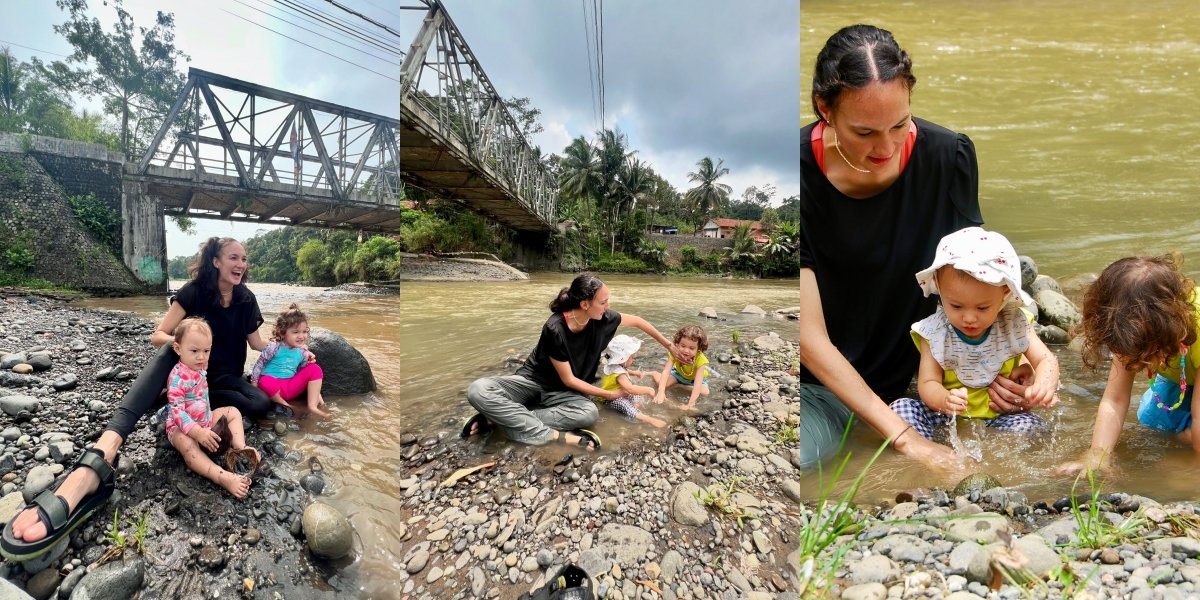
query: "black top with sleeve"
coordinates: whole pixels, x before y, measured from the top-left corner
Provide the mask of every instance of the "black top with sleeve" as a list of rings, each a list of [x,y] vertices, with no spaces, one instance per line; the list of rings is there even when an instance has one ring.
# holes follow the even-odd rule
[[[565,313],[555,313],[545,322],[537,345],[516,373],[535,381],[548,391],[560,391],[568,389],[551,363],[551,359],[567,362],[576,378],[593,384],[601,355],[616,333],[622,318],[621,314],[609,308],[599,320],[589,320],[584,329],[578,332],[572,332],[568,329]]]
[[[968,226],[983,224],[978,201],[978,166],[974,146],[968,137],[916,117],[917,135],[908,164],[891,187],[871,198],[855,199],[844,195],[831,184],[815,160],[811,138],[814,122],[801,130],[800,238],[799,248],[801,267],[815,270],[824,318],[830,339],[874,391],[887,402],[904,394],[919,362],[919,355],[908,333],[912,323],[935,312],[936,299],[923,297],[914,275],[931,264],[941,237]],[[812,373],[802,369],[801,382],[819,383]]]
[[[236,286],[231,304],[228,308],[220,306],[218,293],[192,281],[181,287],[174,298],[185,311],[188,317],[204,317],[213,332],[213,345],[209,363],[208,376],[213,377],[223,374],[231,374],[241,377],[244,373],[247,354],[247,336],[258,329],[264,321],[254,294],[244,286]]]

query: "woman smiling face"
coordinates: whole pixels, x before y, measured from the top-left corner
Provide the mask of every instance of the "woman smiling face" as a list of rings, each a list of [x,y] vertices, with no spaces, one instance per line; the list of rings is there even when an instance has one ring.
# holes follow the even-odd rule
[[[874,82],[860,89],[846,89],[841,93],[832,109],[819,102],[821,113],[834,129],[841,151],[847,160],[859,168],[877,172],[893,163],[900,155],[908,134],[911,119],[910,104],[910,92],[904,80],[899,78],[886,82]]]
[[[248,269],[248,258],[244,247],[238,241],[231,241],[222,246],[217,257],[213,259],[213,266],[218,270],[218,286],[223,289],[230,289],[243,281],[245,274]]]

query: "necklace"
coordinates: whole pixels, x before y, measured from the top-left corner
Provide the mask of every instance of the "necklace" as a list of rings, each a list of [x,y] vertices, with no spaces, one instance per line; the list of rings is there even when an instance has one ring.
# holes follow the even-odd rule
[[[1180,346],[1180,391],[1178,401],[1170,406],[1164,404],[1161,397],[1158,392],[1152,392],[1155,399],[1156,406],[1161,409],[1169,411],[1173,411],[1181,406],[1184,400],[1188,387],[1186,375],[1186,355],[1188,351],[1188,347],[1181,343]]]
[[[573,311],[567,311],[566,315],[567,314],[575,325],[581,328],[586,326],[586,321],[582,323],[574,316]]]
[[[840,147],[840,142],[835,128],[833,131],[835,138],[835,147],[838,153],[848,166],[861,173],[869,173],[873,172],[867,169],[862,169],[856,166],[847,159]]]

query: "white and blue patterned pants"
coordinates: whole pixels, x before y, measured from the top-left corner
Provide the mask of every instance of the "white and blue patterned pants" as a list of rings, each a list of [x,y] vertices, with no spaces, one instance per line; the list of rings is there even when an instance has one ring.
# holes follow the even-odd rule
[[[933,441],[936,429],[950,424],[951,416],[934,411],[918,399],[908,398],[900,398],[890,403],[890,408],[897,414],[925,439]],[[1043,418],[1029,412],[1003,414],[991,419],[987,419],[987,427],[1001,431],[1020,433],[1034,433],[1048,429],[1048,424]]]

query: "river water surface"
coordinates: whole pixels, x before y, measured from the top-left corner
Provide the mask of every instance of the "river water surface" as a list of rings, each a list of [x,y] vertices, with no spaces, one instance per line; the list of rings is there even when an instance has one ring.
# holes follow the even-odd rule
[[[549,316],[548,303],[572,279],[572,274],[533,274],[527,282],[414,282],[402,284],[400,298],[327,292],[317,288],[251,283],[266,321],[261,331],[265,337],[279,310],[297,301],[310,316],[311,325],[336,331],[362,352],[373,368],[378,390],[363,396],[326,398],[336,415],[327,420],[307,419],[283,441],[290,448],[321,457],[333,492],[321,498],[347,514],[357,530],[356,560],[342,571],[345,580],[356,581],[365,596],[391,598],[394,575],[400,569],[401,547],[396,518],[400,508],[397,478],[401,462],[398,440],[400,434],[456,436],[463,421],[473,413],[465,399],[465,388],[476,377],[510,373],[516,368],[505,357],[526,355],[535,344],[545,319]],[[613,309],[645,317],[668,337],[680,326],[694,322],[705,327],[710,335],[710,355],[729,351],[734,331],[745,342],[772,330],[792,342],[799,338],[796,320],[738,314],[749,303],[770,311],[797,305],[796,282],[705,279],[670,279],[646,276],[608,276]],[[87,307],[129,311],[157,321],[166,310],[163,296],[140,297],[91,299],[79,303]],[[615,446],[634,435],[655,433],[644,424],[630,425],[604,411],[596,428],[607,446]],[[646,340],[637,368],[660,369],[666,352],[638,330],[622,330]],[[718,321],[695,316],[708,305],[723,315]],[[682,413],[665,404],[650,409],[663,418]],[[718,405],[723,395],[717,393],[714,398],[700,403],[703,408]],[[717,366],[726,377],[737,373],[733,368]],[[497,439],[488,451],[504,445]]]
[[[1200,9],[1187,0],[1060,2],[1036,0],[982,3],[971,0],[934,0],[923,2],[805,0],[801,7],[801,76],[805,124],[814,119],[809,100],[814,59],[827,38],[842,26],[862,22],[888,28],[912,57],[918,82],[912,98],[913,113],[971,136],[979,153],[981,203],[987,227],[1004,233],[1021,253],[1034,257],[1042,272],[1057,278],[1077,294],[1080,282],[1121,256],[1180,250],[1186,255],[1185,271],[1200,277],[1200,212],[1193,210],[1200,187],[1200,122],[1195,105],[1200,92]],[[984,463],[976,468],[994,473],[1003,484],[1025,490],[1032,499],[1069,492],[1070,482],[1049,477],[1052,466],[1086,449],[1107,366],[1095,373],[1082,369],[1076,352],[1058,350],[1065,385],[1059,405],[1045,414],[1055,426],[1052,436],[1025,441],[995,434],[979,436],[961,423],[961,434],[982,439]],[[1105,484],[1112,489],[1143,494],[1159,499],[1195,499],[1200,470],[1188,451],[1138,426],[1134,412],[1144,384],[1139,381],[1117,452],[1124,470]],[[888,452],[866,478],[863,498],[886,498],[909,486],[953,485],[954,476],[936,476]],[[850,445],[854,455],[849,469],[859,468],[881,439],[860,429]],[[805,494],[817,495],[816,475],[803,479]]]

